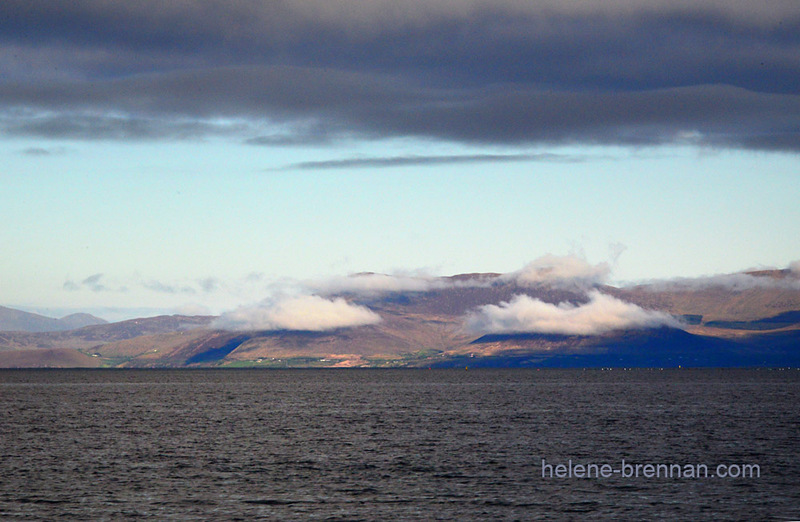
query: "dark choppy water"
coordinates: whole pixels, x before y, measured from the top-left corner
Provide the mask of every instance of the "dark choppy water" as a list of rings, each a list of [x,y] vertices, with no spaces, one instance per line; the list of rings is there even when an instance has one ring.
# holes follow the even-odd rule
[[[461,520],[522,519],[799,519],[800,515],[800,370],[613,370],[488,370],[90,371],[0,371],[0,519],[250,519],[258,517],[269,519]],[[542,478],[542,458],[549,463],[646,463],[706,464],[712,471],[717,464],[758,464],[760,478],[547,478]]]

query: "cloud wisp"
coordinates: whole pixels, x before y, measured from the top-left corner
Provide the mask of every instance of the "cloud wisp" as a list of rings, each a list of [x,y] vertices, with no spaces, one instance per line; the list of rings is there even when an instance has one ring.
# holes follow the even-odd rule
[[[323,295],[330,295],[345,294],[366,297],[372,297],[388,293],[409,292],[423,292],[448,286],[448,283],[440,278],[418,276],[371,273],[360,273],[345,277],[339,277],[322,280],[304,282],[302,286],[309,291]]]
[[[255,306],[245,306],[223,314],[213,323],[212,327],[229,330],[266,331],[288,330],[320,332],[376,324],[381,321],[381,316],[365,307],[351,304],[342,298],[328,299],[314,295],[304,295],[267,300]]]
[[[74,292],[84,290],[89,290],[96,293],[107,292],[126,292],[129,290],[125,287],[111,288],[104,281],[104,274],[98,273],[87,277],[78,283],[72,280],[66,280],[62,287],[66,291]]]
[[[800,7],[794,0],[770,2],[769,7],[719,0],[637,2],[629,0],[520,2],[513,0],[375,0],[368,2],[349,0],[220,3],[216,0],[189,2],[61,2],[38,5],[22,0],[6,0],[0,8],[0,135],[89,139],[175,139],[222,135],[262,145],[323,144],[339,139],[413,137],[482,145],[581,144],[651,145],[677,143],[785,151],[800,151],[800,99],[796,87],[800,66]],[[378,165],[415,159],[375,159]]]
[[[475,163],[543,162],[573,162],[586,161],[585,157],[547,153],[540,153],[536,154],[472,154],[450,155],[424,156],[419,155],[379,157],[352,158],[294,163],[281,168],[280,170],[310,170],[360,168],[383,168],[413,166],[430,166],[453,165]]]
[[[699,291],[716,288],[722,288],[730,291],[739,292],[756,289],[789,290],[800,290],[800,262],[795,261],[784,271],[768,271],[768,274],[748,273],[721,274],[691,278],[680,278],[650,281],[640,287],[655,292],[672,291]]]
[[[506,303],[484,305],[466,317],[465,325],[471,331],[482,334],[521,334],[530,333],[576,335],[596,335],[616,330],[652,328],[663,326],[680,327],[680,323],[670,315],[660,312],[646,310],[638,306],[601,293],[593,290],[589,294],[589,301],[584,304],[576,305],[569,303],[551,304],[526,295],[518,295]]]
[[[195,280],[171,281],[163,281],[154,279],[144,280],[137,276],[127,279],[124,285],[108,283],[103,273],[98,273],[87,277],[80,282],[76,282],[70,279],[64,282],[62,286],[63,290],[72,291],[89,290],[93,292],[127,292],[132,289],[143,289],[158,294],[184,295],[211,294],[221,290],[222,283],[219,279],[211,277]]]

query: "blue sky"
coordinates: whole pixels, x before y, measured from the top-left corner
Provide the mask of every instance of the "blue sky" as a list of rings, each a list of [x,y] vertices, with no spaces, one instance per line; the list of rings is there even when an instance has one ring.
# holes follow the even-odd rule
[[[537,3],[533,9],[510,2],[464,2],[458,10],[446,2],[397,2],[388,11],[339,0],[340,11],[312,2],[218,4],[206,2],[157,9],[112,2],[7,2],[2,11],[0,74],[0,211],[4,254],[0,260],[0,304],[53,313],[89,310],[111,319],[165,311],[223,311],[264,298],[284,283],[365,271],[443,275],[467,272],[510,272],[545,254],[581,256],[592,263],[611,262],[614,282],[732,272],[761,265],[783,267],[800,257],[800,100],[795,79],[800,75],[800,6],[777,2],[767,15],[725,2],[651,3],[609,2],[592,13],[578,3]],[[633,53],[647,42],[649,55]]]

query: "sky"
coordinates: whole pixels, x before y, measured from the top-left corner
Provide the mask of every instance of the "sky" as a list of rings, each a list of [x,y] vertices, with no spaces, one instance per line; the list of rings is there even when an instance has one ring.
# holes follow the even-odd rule
[[[545,255],[565,256],[608,267],[612,283],[732,273],[750,268],[787,266],[800,258],[800,5],[795,1],[571,1],[387,0],[134,2],[5,0],[0,7],[0,177],[0,304],[56,316],[85,310],[110,320],[162,313],[224,313],[283,292],[288,287],[364,272],[425,276],[478,272],[512,273]]]

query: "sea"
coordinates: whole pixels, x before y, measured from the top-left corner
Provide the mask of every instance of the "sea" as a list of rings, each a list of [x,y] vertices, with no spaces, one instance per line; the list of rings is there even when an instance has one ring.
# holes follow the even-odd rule
[[[0,520],[622,520],[800,520],[800,369],[624,369],[560,370],[459,368],[444,370],[361,369],[269,370],[0,370]]]

